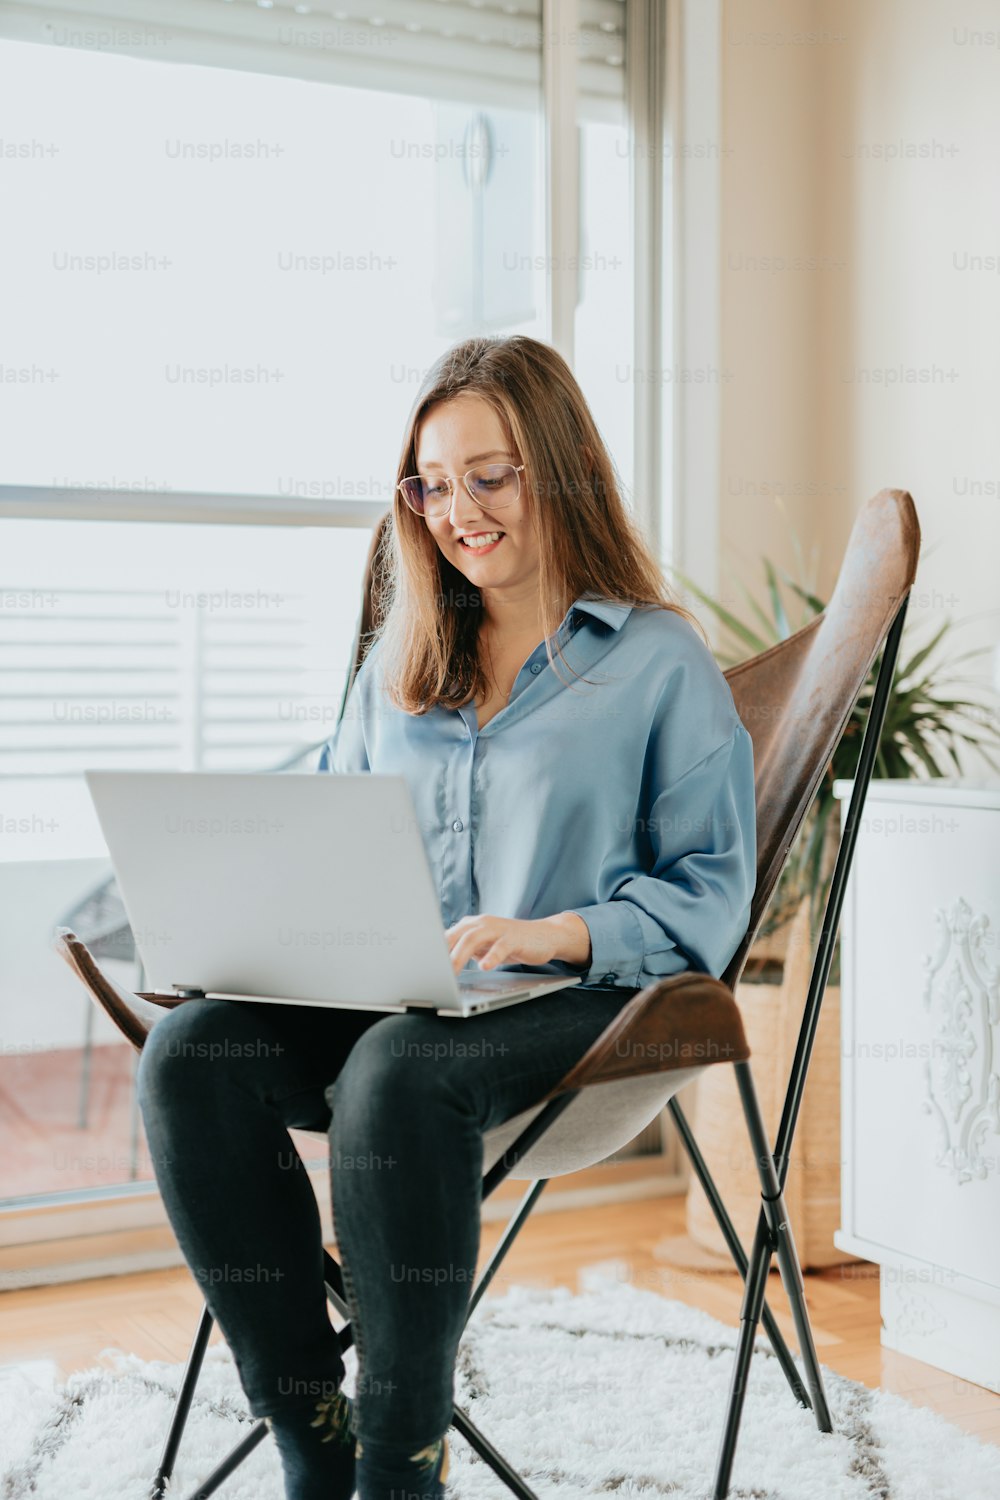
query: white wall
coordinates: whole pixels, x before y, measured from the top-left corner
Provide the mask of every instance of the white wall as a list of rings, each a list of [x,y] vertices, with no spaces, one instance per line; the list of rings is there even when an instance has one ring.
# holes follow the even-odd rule
[[[911,490],[922,522],[923,554],[910,614],[930,622],[947,614],[972,622],[959,633],[964,647],[1000,640],[1000,316],[1000,4],[995,0],[848,0],[822,0],[823,15],[843,14],[848,43],[829,50],[824,81],[824,155],[835,166],[824,202],[823,239],[848,261],[848,275],[833,287],[825,311],[822,389],[824,461],[841,460],[857,499],[889,482]],[[844,375],[882,367],[905,372],[913,383],[878,387],[845,380]],[[826,531],[832,552],[842,544],[847,518]],[[879,144],[911,155],[889,161],[869,154]],[[992,273],[968,269],[973,257],[992,257]],[[974,45],[970,34],[992,31],[993,46]]]
[[[745,569],[762,550],[789,557],[785,522],[774,500],[746,493],[746,481],[776,479],[793,492],[786,514],[819,550],[819,580],[824,591],[832,584],[853,517],[866,498],[887,485],[910,489],[922,523],[923,551],[908,623],[929,628],[947,615],[964,621],[954,649],[1000,641],[1000,211],[1000,2],[984,0],[726,0],[723,47],[723,133],[728,148],[723,175],[723,362],[736,376],[724,389],[721,519],[722,567]],[[783,257],[783,267],[748,270],[745,256]],[[992,666],[985,657],[964,669],[986,679]],[[992,257],[992,269],[964,268],[972,256]],[[796,255],[814,257],[811,265],[795,267]]]
[[[819,61],[815,50],[760,39],[794,32],[814,6],[791,0],[765,4],[728,0],[724,7],[722,45],[723,117],[721,264],[722,366],[731,376],[722,388],[722,449],[720,469],[720,583],[733,575],[757,587],[761,553],[791,567],[790,526],[808,543],[815,536],[823,509],[844,499],[824,492],[832,479],[822,472],[814,375],[818,338],[817,275],[792,269],[793,258],[815,254],[820,191],[816,168],[820,121],[817,106]]]

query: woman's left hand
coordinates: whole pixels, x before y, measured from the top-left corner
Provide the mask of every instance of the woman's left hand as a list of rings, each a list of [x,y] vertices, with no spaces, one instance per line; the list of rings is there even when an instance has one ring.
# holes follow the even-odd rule
[[[557,959],[582,966],[589,964],[591,953],[590,934],[586,922],[576,913],[566,912],[544,919],[526,920],[508,919],[482,914],[464,917],[446,931],[453,968],[457,975],[471,959],[477,960],[481,969],[488,970],[507,963],[540,965]]]

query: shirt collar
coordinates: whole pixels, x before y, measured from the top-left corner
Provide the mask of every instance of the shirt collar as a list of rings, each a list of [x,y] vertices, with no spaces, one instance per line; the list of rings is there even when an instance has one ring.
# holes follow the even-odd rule
[[[616,631],[620,630],[631,611],[633,606],[607,599],[595,599],[584,596],[575,601],[570,612],[574,610],[590,614]]]

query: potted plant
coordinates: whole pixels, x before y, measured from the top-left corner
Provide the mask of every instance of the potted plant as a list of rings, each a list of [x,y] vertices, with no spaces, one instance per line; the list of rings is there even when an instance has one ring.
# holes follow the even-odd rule
[[[963,774],[959,750],[973,746],[994,770],[999,769],[992,753],[1000,744],[1000,726],[983,704],[956,695],[956,665],[991,650],[984,646],[946,655],[942,649],[957,626],[947,618],[925,642],[907,649],[921,625],[907,621],[873,775],[880,778],[939,777]],[[787,927],[804,898],[809,900],[811,930],[815,930],[825,902],[838,843],[833,790],[834,780],[853,777],[882,655],[878,655],[794,845],[759,932],[762,939]],[[708,609],[723,627],[724,635],[716,656],[725,669],[788,638],[826,608],[813,589],[763,558],[768,608],[763,607],[741,580],[738,585],[746,599],[749,618],[742,619],[675,570],[686,589]],[[792,536],[800,573],[804,573],[800,543]]]

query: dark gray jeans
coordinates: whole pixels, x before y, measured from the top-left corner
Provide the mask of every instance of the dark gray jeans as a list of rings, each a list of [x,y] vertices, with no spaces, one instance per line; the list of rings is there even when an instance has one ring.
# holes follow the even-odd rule
[[[252,1413],[260,1418],[308,1396],[333,1395],[344,1368],[325,1302],[318,1206],[288,1127],[329,1131],[332,1192],[338,1244],[359,1355],[355,1428],[362,1441],[424,1447],[444,1434],[451,1421],[454,1364],[471,1292],[479,1242],[484,1133],[537,1103],[581,1057],[634,991],[570,988],[480,1017],[460,1021],[421,1013],[391,1015],[208,1000],[189,1001],[163,1016],[146,1041],[139,1070],[140,1101],[157,1181],[181,1249],[232,1352]]]

